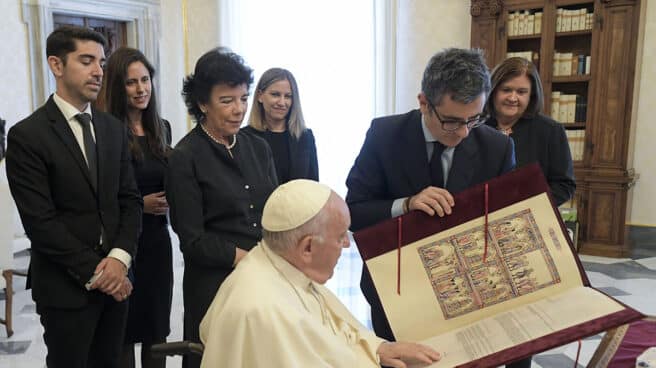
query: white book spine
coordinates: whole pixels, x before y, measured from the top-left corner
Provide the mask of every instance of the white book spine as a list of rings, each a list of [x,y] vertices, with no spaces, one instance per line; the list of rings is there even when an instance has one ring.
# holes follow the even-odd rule
[[[551,115],[550,115],[554,120],[558,120],[559,113],[560,99],[560,92],[556,91],[553,91],[551,95]]]
[[[513,34],[515,35],[519,35],[518,28],[519,30],[519,12],[515,12],[513,18],[513,26],[512,24]]]
[[[576,31],[580,30],[580,10],[575,10],[571,11],[572,15],[571,20],[571,31]]]
[[[561,69],[560,74],[562,76],[569,76],[572,74],[571,71],[572,60],[573,54],[571,53],[563,53],[565,54],[561,54],[561,60],[560,65]]]
[[[556,52],[554,53],[553,62],[553,76],[559,76],[560,74],[560,53]]]
[[[575,123],[575,115],[576,95],[568,95],[567,108],[567,122],[570,123]]]
[[[586,30],[587,28],[587,8],[583,8],[579,10],[579,20],[580,30]]]
[[[542,25],[542,12],[539,12],[535,13],[534,32],[534,34],[539,34],[541,33]]]
[[[557,11],[556,28],[556,32],[561,32],[562,30],[563,17],[563,13],[564,9],[560,8],[558,8]]]
[[[561,94],[560,100],[559,113],[558,118],[557,120],[562,123],[567,123],[567,107],[568,95]]]
[[[513,13],[509,13],[508,15],[506,28],[507,30],[508,36],[514,36],[513,31],[512,25],[513,19]]]
[[[591,56],[586,56],[585,61],[585,74],[588,75],[590,74],[591,66]]]
[[[533,15],[528,15],[527,25],[526,34],[530,35],[534,34],[535,16]]]
[[[564,32],[568,32],[572,30],[572,10],[564,10],[563,24],[562,29]]]

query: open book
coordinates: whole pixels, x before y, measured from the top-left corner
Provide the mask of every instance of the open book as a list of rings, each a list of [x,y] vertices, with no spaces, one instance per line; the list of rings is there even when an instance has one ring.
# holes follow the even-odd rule
[[[452,214],[443,218],[431,217],[419,212],[388,220],[353,235],[373,281],[391,327],[397,340],[422,342],[436,348],[444,358],[433,367],[484,367],[502,364],[595,334],[642,317],[640,313],[620,303],[591,287],[560,218],[547,193],[548,187],[538,166],[533,164],[457,194]],[[486,220],[486,190],[488,215]]]

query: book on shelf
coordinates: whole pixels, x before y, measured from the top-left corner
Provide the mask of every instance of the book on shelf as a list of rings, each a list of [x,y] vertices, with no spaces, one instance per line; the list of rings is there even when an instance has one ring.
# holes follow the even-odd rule
[[[506,27],[508,35],[509,36],[511,37],[515,35],[513,31],[513,27],[514,13],[508,13],[507,23]]]
[[[589,13],[587,14],[586,15],[586,25],[585,29],[587,30],[591,30],[593,29],[594,17],[594,13]]]
[[[527,18],[526,12],[520,12],[519,16],[518,27],[518,35],[525,35],[526,33],[526,23],[527,21],[526,16]]]
[[[576,95],[567,95],[567,100],[566,105],[567,115],[566,123],[574,123],[576,122],[575,118],[576,106],[576,100],[578,96]]]
[[[526,31],[525,34],[530,35],[535,34],[534,30],[535,22],[535,15],[531,14],[527,16],[527,25],[525,31]]]
[[[572,9],[557,8],[556,28],[556,32],[568,32],[592,29],[592,13],[588,13],[588,8]]]
[[[553,72],[553,76],[568,76],[589,74],[589,66],[590,56],[582,55],[576,55],[572,53],[564,53],[554,52]]]
[[[551,95],[551,112],[550,116],[555,120],[558,120],[560,105],[560,97],[561,93],[558,91],[553,91]]]
[[[572,11],[570,10],[564,10],[563,14],[562,29],[563,32],[567,32],[572,31]]]
[[[429,216],[420,211],[413,211],[400,217],[387,219],[373,226],[354,233],[354,238],[396,340],[415,341],[431,346],[441,353],[442,359],[430,367],[494,367],[593,335],[644,317],[641,313],[594,289],[590,284],[557,209],[550,200],[548,186],[539,166],[533,163],[453,195],[455,202],[468,205],[453,207],[451,214],[443,217]]]
[[[581,29],[580,26],[580,10],[573,10],[575,11],[570,11],[571,15],[571,31],[576,31]]]
[[[578,55],[577,60],[576,69],[576,73],[577,75],[581,75],[586,74],[585,72],[585,68],[586,56],[584,55]]]
[[[583,160],[585,141],[585,130],[566,130],[566,134],[568,141],[573,161],[579,161]]]
[[[534,23],[534,34],[541,34],[542,26],[542,17],[543,13],[541,12],[537,12],[533,15],[535,16]]]
[[[514,14],[512,27],[513,33],[515,36],[519,34],[519,22],[520,16],[519,12],[515,12]]]
[[[578,96],[577,94],[575,104],[575,122],[579,122],[584,123],[587,121],[587,99],[583,96]]]
[[[530,61],[536,65],[539,65],[539,53],[532,51],[520,51],[516,52],[507,52],[506,57],[507,58],[516,57],[520,57],[526,59]]]
[[[572,61],[573,53],[563,53],[562,55],[561,53],[560,65],[559,63],[560,69],[559,76],[568,76],[572,75]]]
[[[568,121],[568,102],[569,100],[568,95],[561,94],[560,97],[560,101],[559,112],[557,120],[562,123],[567,123]]]

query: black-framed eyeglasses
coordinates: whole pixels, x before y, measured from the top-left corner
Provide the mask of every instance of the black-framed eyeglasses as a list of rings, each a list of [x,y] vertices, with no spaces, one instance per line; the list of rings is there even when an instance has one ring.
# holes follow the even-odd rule
[[[482,125],[486,122],[489,117],[489,115],[482,113],[476,115],[471,117],[466,120],[456,119],[447,119],[442,117],[437,111],[434,105],[429,103],[429,106],[440,121],[442,129],[450,132],[458,130],[460,127],[465,126],[469,129],[473,129],[478,127]]]

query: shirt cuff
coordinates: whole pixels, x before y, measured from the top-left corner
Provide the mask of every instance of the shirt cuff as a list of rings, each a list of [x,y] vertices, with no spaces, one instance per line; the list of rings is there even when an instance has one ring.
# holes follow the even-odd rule
[[[394,200],[392,206],[391,211],[391,215],[392,217],[396,217],[404,214],[403,208],[403,204],[406,198],[404,197],[405,198],[401,198]]]
[[[131,258],[132,258],[130,254],[124,250],[120,248],[114,248],[109,251],[108,257],[114,258],[120,261],[126,266],[126,270],[130,268],[131,262]]]

